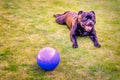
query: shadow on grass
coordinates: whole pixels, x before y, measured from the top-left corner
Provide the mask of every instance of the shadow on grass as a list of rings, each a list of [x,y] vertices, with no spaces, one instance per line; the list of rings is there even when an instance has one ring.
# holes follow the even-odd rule
[[[26,64],[20,65],[23,67],[27,67],[28,68],[26,72],[29,76],[25,78],[27,79],[24,80],[44,80],[42,79],[47,80],[48,80],[48,76],[47,78],[46,73],[50,71],[46,71],[40,68],[39,67],[37,64],[37,63],[32,65]]]

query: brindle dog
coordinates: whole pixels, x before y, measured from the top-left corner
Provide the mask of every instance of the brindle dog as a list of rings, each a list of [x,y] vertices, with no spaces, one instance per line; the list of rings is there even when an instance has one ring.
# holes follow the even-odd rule
[[[77,36],[82,36],[80,37],[85,36],[89,36],[92,41],[93,41],[94,45],[94,46],[98,47],[102,47],[101,46],[98,42],[95,29],[94,28],[95,22],[96,24],[96,19],[94,11],[86,12],[80,11],[77,13],[69,11],[64,12],[66,13],[60,14],[55,14],[54,17],[56,18],[56,22],[60,24],[63,24],[67,25],[67,26],[70,31],[70,38],[73,43],[72,47],[75,48],[79,47],[78,46],[77,41]]]

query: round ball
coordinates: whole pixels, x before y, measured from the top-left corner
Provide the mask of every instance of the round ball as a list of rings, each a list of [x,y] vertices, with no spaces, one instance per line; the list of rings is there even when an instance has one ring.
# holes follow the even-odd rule
[[[37,60],[36,58],[38,66],[44,70],[51,70],[55,69],[58,65],[60,61],[60,57],[58,52],[53,48],[48,47],[44,47],[46,48],[41,49],[38,54],[37,56]]]

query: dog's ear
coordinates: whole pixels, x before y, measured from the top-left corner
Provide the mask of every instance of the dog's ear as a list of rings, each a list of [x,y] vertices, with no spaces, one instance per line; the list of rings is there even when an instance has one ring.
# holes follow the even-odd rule
[[[93,11],[89,11],[92,13],[95,15],[95,12]]]
[[[78,14],[79,15],[83,13],[83,11],[79,11]]]

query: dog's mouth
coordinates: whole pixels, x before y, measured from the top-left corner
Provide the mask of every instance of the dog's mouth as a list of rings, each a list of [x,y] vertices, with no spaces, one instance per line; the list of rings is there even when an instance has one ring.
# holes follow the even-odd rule
[[[92,23],[88,23],[86,24],[80,23],[81,25],[81,27],[83,27],[85,31],[90,32],[94,26],[94,24]]]
[[[90,32],[92,30],[92,26],[88,25],[84,26],[84,29],[88,32]]]

